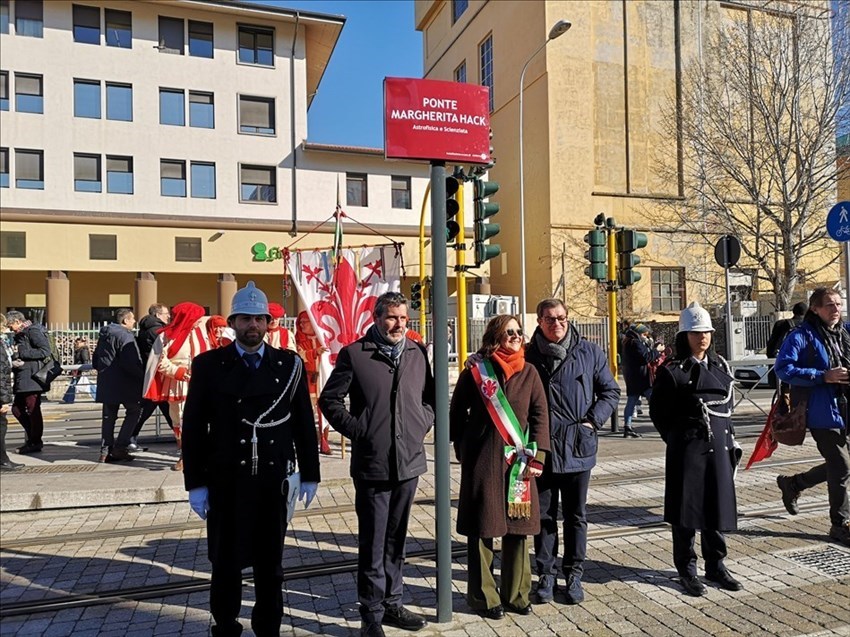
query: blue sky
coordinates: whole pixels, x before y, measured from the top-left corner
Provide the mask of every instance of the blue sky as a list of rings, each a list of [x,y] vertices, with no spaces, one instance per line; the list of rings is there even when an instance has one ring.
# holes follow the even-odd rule
[[[376,147],[383,147],[383,80],[384,76],[407,77],[422,77],[422,36],[414,27],[414,0],[258,0],[263,4],[346,16],[347,20],[329,64],[309,111],[308,127],[308,141],[326,143]]]

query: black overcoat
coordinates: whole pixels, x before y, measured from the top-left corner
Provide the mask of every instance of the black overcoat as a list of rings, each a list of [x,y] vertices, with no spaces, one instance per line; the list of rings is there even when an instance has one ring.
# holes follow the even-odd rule
[[[46,389],[33,379],[33,375],[40,370],[46,357],[51,356],[50,342],[46,332],[41,325],[32,325],[21,330],[14,335],[14,342],[16,350],[13,358],[23,361],[23,366],[13,366],[14,382],[14,393],[46,393]]]
[[[126,404],[141,402],[144,374],[144,369],[136,341],[131,331],[122,325],[114,323],[101,328],[93,359],[93,365],[97,373],[96,402],[108,404]]]
[[[734,433],[730,417],[709,416],[713,440],[708,442],[700,402],[714,402],[729,397],[724,403],[710,406],[712,412],[730,413],[733,399],[730,388],[733,381],[724,360],[711,357],[707,368],[693,360],[672,361],[658,370],[650,401],[650,417],[667,445],[664,519],[671,524],[693,529],[731,531],[737,529],[737,507],[733,475]]]
[[[198,355],[193,361],[183,419],[182,447],[185,489],[208,486],[210,506],[207,521],[209,558],[214,566],[246,568],[257,558],[280,563],[286,526],[286,507],[281,494],[281,484],[297,461],[302,482],[320,482],[320,473],[316,429],[302,361],[295,353],[266,346],[260,366],[250,371],[239,355],[234,344]],[[254,421],[272,407],[277,398],[281,399],[260,422],[265,423],[287,418],[284,422],[272,427],[258,428],[258,474],[252,475],[252,427],[242,420]]]
[[[456,530],[462,535],[492,538],[508,535],[534,535],[540,532],[540,515],[536,479],[530,480],[532,511],[530,519],[512,519],[507,517],[507,490],[509,482],[510,467],[505,460],[505,442],[494,425],[471,371],[465,369],[460,375],[451,399],[450,416],[450,437],[461,465],[461,481]],[[499,382],[520,424],[529,435],[529,442],[537,442],[539,452],[546,452],[550,449],[549,421],[546,393],[536,369],[527,362],[523,370],[512,375],[506,384],[501,366],[494,365]],[[538,459],[545,459],[544,454],[538,453]]]

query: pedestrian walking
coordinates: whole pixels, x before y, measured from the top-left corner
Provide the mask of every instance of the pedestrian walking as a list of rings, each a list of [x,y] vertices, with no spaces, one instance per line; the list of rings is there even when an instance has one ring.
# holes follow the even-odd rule
[[[727,590],[736,591],[743,588],[724,565],[727,550],[724,533],[737,529],[737,511],[734,476],[737,458],[731,419],[734,381],[727,362],[711,350],[713,327],[707,311],[694,301],[682,311],[672,359],[659,369],[650,400],[650,416],[666,445],[664,520],[672,525],[673,559],[685,593],[692,596],[706,595],[706,588],[697,575],[697,558],[694,546],[696,530],[700,530],[706,578]]]
[[[525,359],[523,331],[516,316],[500,315],[490,320],[485,330],[476,364],[461,372],[452,396],[450,411],[450,438],[461,466],[461,479],[457,521],[457,531],[467,537],[468,575],[466,599],[470,607],[490,619],[502,619],[506,610],[525,616],[532,612],[530,597],[532,581],[528,537],[540,532],[540,513],[536,480],[542,473],[545,457],[550,447],[546,394],[538,373]],[[495,538],[501,538],[501,578],[498,587],[493,572]]]
[[[161,303],[154,303],[149,307],[147,315],[140,320],[137,343],[143,364],[147,365],[153,345],[160,333],[170,321],[171,315],[169,307]],[[138,423],[133,433],[129,449],[133,452],[143,450],[138,444],[138,437],[144,425],[154,412],[159,409],[172,431],[174,427],[169,410],[168,402],[164,400],[152,400],[143,396],[141,403],[141,411]]]
[[[788,334],[802,323],[808,310],[808,305],[803,302],[798,302],[792,307],[792,318],[778,320],[773,324],[770,336],[766,346],[766,352],[767,358],[772,359],[776,358],[779,352],[781,346]],[[768,377],[770,387],[777,388],[775,366],[770,369]]]
[[[77,337],[74,341],[73,364],[78,366],[87,365],[91,365],[91,354],[88,347],[88,343],[86,337]],[[83,373],[83,370],[78,368],[69,373],[70,381],[65,393],[60,403],[65,404],[74,404],[78,387],[82,378],[86,378]]]
[[[358,519],[358,595],[360,606],[362,637],[384,637],[382,624],[417,631],[426,625],[426,620],[403,606],[403,570],[408,521],[419,478],[427,469],[424,439],[434,422],[434,384],[433,375],[424,347],[405,338],[408,318],[406,297],[393,291],[378,296],[373,313],[374,324],[364,336],[340,351],[333,371],[319,398],[319,406],[333,428],[352,441],[351,472],[355,488],[355,507]]]
[[[12,359],[14,401],[13,399],[12,413],[25,430],[26,439],[24,444],[16,450],[21,454],[31,454],[43,452],[43,418],[41,410],[42,395],[50,389],[43,386],[33,377],[41,369],[44,359],[52,355],[47,334],[43,327],[28,321],[20,311],[8,311],[6,318],[6,325],[14,334],[14,341]]]
[[[829,288],[817,288],[810,297],[808,310],[802,323],[786,337],[778,354],[775,369],[780,380],[791,385],[792,402],[805,401],[806,426],[814,439],[825,462],[804,472],[789,476],[779,475],[777,481],[785,508],[794,516],[798,513],[798,498],[803,491],[825,482],[827,486],[831,526],[828,537],[850,547],[850,503],[848,499],[847,488],[850,477],[850,456],[848,452],[848,394],[850,388],[850,332],[841,321],[842,301],[838,292]]]
[[[640,434],[633,429],[632,422],[635,410],[639,404],[642,396],[649,399],[651,392],[650,373],[652,364],[660,358],[662,354],[648,339],[649,328],[643,324],[639,323],[630,325],[624,332],[621,349],[621,360],[623,375],[625,381],[627,397],[624,409],[624,417],[623,438],[640,438]]]
[[[537,482],[541,513],[541,528],[534,541],[536,570],[538,575],[537,598],[540,603],[552,602],[557,585],[558,529],[559,504],[562,512],[564,543],[561,572],[566,581],[565,600],[568,604],[578,604],[584,600],[582,581],[587,543],[587,497],[592,468],[596,465],[598,442],[597,432],[612,415],[619,401],[620,389],[609,369],[605,354],[598,346],[581,337],[574,325],[569,324],[567,307],[561,299],[545,299],[537,305],[537,327],[526,350],[526,360],[536,368],[545,388],[548,402],[551,451],[546,460],[544,472]]]
[[[137,344],[132,332],[135,325],[135,319],[133,311],[127,308],[116,311],[116,322],[101,328],[93,359],[93,365],[98,374],[97,379],[96,402],[102,403],[102,436],[99,463],[134,460],[128,447],[138,422],[141,409],[142,385],[144,374],[143,367]],[[114,436],[114,430],[121,405],[126,411],[117,440]]]
[[[8,428],[8,418],[14,398],[12,374],[11,355],[4,339],[0,337],[0,471],[14,471],[24,466],[14,462],[8,456],[6,445],[6,436]],[[6,317],[0,313],[0,325],[5,331]]]
[[[242,568],[252,567],[256,599],[251,616],[251,627],[257,637],[279,637],[283,611],[282,582],[282,557],[287,521],[287,504],[282,495],[282,484],[295,470],[296,462],[300,473],[299,497],[307,508],[315,496],[320,478],[319,460],[312,411],[301,359],[295,354],[266,345],[263,341],[269,319],[266,295],[250,281],[233,296],[228,324],[235,330],[236,342],[201,354],[192,361],[192,373],[183,416],[184,481],[191,507],[207,524],[208,556],[212,565],[210,610],[215,623],[211,630],[214,637],[235,637],[243,631],[238,619],[241,604]]]

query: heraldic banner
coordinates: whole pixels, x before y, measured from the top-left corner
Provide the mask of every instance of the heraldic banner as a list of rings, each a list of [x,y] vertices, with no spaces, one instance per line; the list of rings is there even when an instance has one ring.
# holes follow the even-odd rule
[[[322,355],[320,367],[320,389],[330,374],[341,349],[364,335],[373,322],[372,314],[377,298],[386,291],[399,291],[402,259],[400,245],[384,245],[340,250],[336,259],[333,250],[291,251],[286,256],[288,270],[301,301],[306,308],[315,333],[328,351]]]

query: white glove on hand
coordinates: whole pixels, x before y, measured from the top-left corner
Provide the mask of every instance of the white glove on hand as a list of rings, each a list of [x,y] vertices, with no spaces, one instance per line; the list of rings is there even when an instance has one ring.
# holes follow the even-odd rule
[[[302,482],[300,486],[299,496],[298,501],[304,501],[304,508],[307,509],[310,505],[316,495],[318,487],[318,483],[308,482]]]
[[[209,509],[209,501],[208,488],[204,486],[205,487],[198,487],[190,490],[188,499],[191,508],[202,520],[206,520]]]

